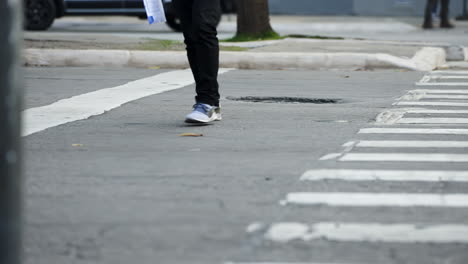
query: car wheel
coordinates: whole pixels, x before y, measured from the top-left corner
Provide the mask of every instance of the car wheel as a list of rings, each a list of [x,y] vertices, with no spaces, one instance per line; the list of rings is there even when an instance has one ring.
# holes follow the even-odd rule
[[[56,16],[56,6],[53,0],[26,0],[24,8],[25,14],[25,28],[28,30],[45,30],[49,28],[52,24]]]

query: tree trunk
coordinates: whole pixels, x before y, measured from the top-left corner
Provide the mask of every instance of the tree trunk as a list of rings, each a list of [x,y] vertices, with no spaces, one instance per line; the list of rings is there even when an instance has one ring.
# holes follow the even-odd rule
[[[279,37],[273,30],[270,24],[269,15],[269,9],[268,0],[237,0],[237,38],[248,38],[257,39]]]

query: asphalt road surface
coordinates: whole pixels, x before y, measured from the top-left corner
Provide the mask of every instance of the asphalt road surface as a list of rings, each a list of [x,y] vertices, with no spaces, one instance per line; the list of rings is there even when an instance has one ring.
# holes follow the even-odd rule
[[[189,71],[153,69],[51,68],[25,68],[24,121],[26,229],[25,234],[25,263],[37,264],[66,263],[159,263],[163,264],[200,263],[315,263],[366,264],[462,264],[468,263],[468,81],[468,72],[432,72],[427,74],[401,71],[256,71],[222,70],[220,77],[224,120],[208,126],[187,126],[182,121],[193,103],[194,89]],[[256,101],[268,97],[309,99],[309,103],[238,101],[247,96],[258,97]],[[185,133],[202,134],[198,137],[180,136]]]

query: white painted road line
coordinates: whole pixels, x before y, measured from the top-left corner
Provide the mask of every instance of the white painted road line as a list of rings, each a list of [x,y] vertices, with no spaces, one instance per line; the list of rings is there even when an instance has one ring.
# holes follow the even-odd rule
[[[402,118],[398,120],[395,122],[398,124],[468,124],[468,118]]]
[[[422,98],[427,99],[447,99],[460,100],[464,100],[468,99],[468,95],[455,95],[437,94],[426,94],[422,96],[424,97]]]
[[[432,75],[431,78],[432,79],[436,79],[434,80],[441,79],[468,79],[468,76],[458,75],[440,75],[436,76]]]
[[[323,161],[328,160],[332,160],[337,158],[341,156],[342,155],[344,154],[342,153],[332,153],[325,155],[318,160],[321,160]]]
[[[444,74],[451,74],[468,75],[468,71],[434,71],[430,72],[431,76],[439,75]],[[426,76],[428,76],[427,74]]]
[[[339,169],[318,169],[306,171],[301,177],[301,181],[310,181],[333,180],[356,181],[406,181],[429,182],[468,182],[468,171],[441,171],[419,170],[361,170]]]
[[[468,87],[468,82],[419,82],[415,84],[418,86],[464,86]]]
[[[421,141],[403,140],[393,141],[395,140],[369,141],[363,140],[357,142],[353,147],[377,148],[468,148],[468,141]]]
[[[226,262],[223,264],[357,264],[355,263],[329,263],[305,262]]]
[[[460,90],[447,90],[452,92],[456,91],[458,93],[451,93],[443,92],[443,90],[433,90],[438,92],[430,92],[430,90],[411,90],[406,94],[399,99],[399,101],[419,101],[422,99],[439,99],[460,100],[467,100],[468,98],[468,90],[465,91],[465,93],[459,93]]]
[[[431,113],[440,114],[461,114],[468,113],[468,110],[439,110],[417,109],[413,109],[398,108],[394,109],[387,110],[379,114],[376,118],[375,124],[378,125],[408,124],[468,124],[468,118],[450,117],[434,117],[412,118],[403,118],[406,114],[423,113],[427,114]]]
[[[116,108],[126,103],[149,96],[181,88],[191,84],[194,82],[192,74],[190,70],[179,70],[160,74],[155,76],[138,80],[119,86],[100,90],[84,94],[61,100],[46,106],[38,107],[25,110],[22,114],[24,122],[22,135],[27,136],[46,129],[79,120],[87,119],[92,116],[99,115]],[[221,69],[220,74],[225,73],[231,69]]]
[[[431,76],[430,75],[426,75],[422,77],[422,79],[417,83],[426,83],[430,81],[431,80]]]
[[[422,109],[408,109],[407,108],[406,113],[413,114],[468,114],[468,110],[440,110]]]
[[[366,129],[362,129],[358,132],[361,134],[428,134],[439,135],[443,134],[448,135],[468,135],[468,129],[429,129],[431,128],[426,129],[422,128],[364,128]]]
[[[468,226],[452,224],[438,225],[402,224],[357,223],[324,222],[311,225],[307,225],[302,223],[286,222],[282,223],[277,223],[272,225],[265,235],[265,239],[280,243],[286,243],[295,240],[301,240],[305,241],[320,240],[348,242],[375,242],[400,243],[468,243]]]
[[[413,92],[415,93],[432,94],[468,94],[468,90],[439,90],[433,89],[435,90],[427,89],[419,89],[417,90],[413,90],[409,91],[409,93]]]
[[[321,205],[343,207],[433,207],[456,208],[468,208],[468,194],[454,194],[440,195],[436,194],[390,193],[336,193],[300,192],[287,194],[285,201],[286,204],[307,205]]]
[[[456,154],[434,153],[348,153],[338,159],[341,161],[357,161],[396,162],[468,162],[468,154]]]
[[[468,103],[454,102],[444,102],[426,101],[401,101],[393,104],[393,105],[402,106],[439,106],[458,107],[468,107]]]

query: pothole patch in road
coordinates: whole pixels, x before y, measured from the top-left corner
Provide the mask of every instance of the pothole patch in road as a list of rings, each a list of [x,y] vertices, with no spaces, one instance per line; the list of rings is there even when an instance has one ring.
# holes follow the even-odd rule
[[[264,97],[254,96],[236,97],[232,97],[230,96],[225,98],[228,100],[235,101],[249,102],[256,103],[292,103],[315,104],[336,104],[343,103],[342,99],[319,98],[290,97]]]

